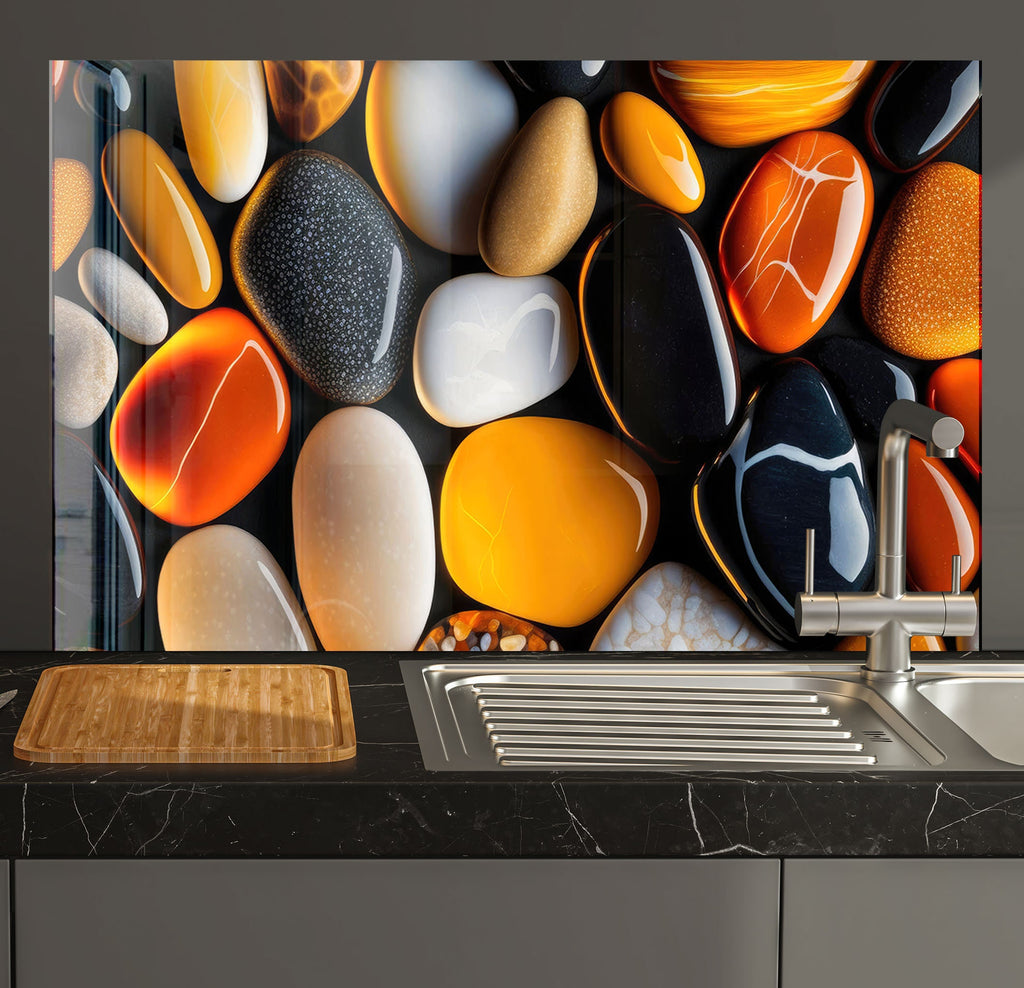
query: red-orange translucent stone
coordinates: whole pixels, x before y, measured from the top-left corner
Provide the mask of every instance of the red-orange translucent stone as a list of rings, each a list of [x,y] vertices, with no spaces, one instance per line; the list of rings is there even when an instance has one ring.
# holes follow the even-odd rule
[[[243,499],[270,471],[284,448],[290,424],[290,397],[284,373],[271,345],[247,316],[226,307],[201,313],[180,329],[146,362],[127,387],[114,412],[110,434],[114,461],[132,492],[147,509],[174,525],[193,526],[213,520]]]
[[[957,418],[964,427],[965,436],[959,450],[960,457],[977,478],[981,473],[980,436],[981,388],[982,361],[977,358],[964,357],[950,360],[942,364],[932,373],[927,386],[927,402],[934,409]]]
[[[967,589],[978,570],[980,562],[981,533],[979,512],[960,483],[942,460],[926,457],[923,443],[912,439],[909,447],[907,527],[907,581],[913,589],[931,591],[950,591],[952,578],[951,558],[955,553],[961,556],[961,589]]]
[[[943,638],[936,636],[928,635],[926,636],[912,636],[911,641],[911,651],[927,652],[932,651],[947,651]],[[835,647],[835,651],[853,651],[858,652],[867,650],[867,640],[865,636],[851,636],[839,640]]]
[[[873,187],[867,164],[859,152],[842,136],[822,131],[808,131],[783,138],[762,157],[739,192],[723,225],[719,248],[720,267],[730,307],[738,326],[753,342],[766,351],[780,353],[794,350],[813,336],[830,317],[852,277],[866,242],[873,209]]]

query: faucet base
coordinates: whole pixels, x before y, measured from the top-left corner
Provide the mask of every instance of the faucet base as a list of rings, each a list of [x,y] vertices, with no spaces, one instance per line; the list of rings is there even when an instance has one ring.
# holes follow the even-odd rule
[[[916,670],[911,666],[905,669],[893,670],[880,670],[872,669],[864,664],[861,668],[861,676],[866,682],[887,683],[909,682],[914,680],[916,676]]]

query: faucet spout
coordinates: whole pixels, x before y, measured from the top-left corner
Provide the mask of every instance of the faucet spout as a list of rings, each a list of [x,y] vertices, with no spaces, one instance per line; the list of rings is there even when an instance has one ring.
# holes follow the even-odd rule
[[[908,462],[908,447],[911,437],[925,442],[927,455],[947,458],[955,456],[964,436],[964,429],[959,421],[913,401],[902,399],[891,403],[881,423],[878,477],[876,585],[881,596],[897,599],[905,594],[905,562]]]

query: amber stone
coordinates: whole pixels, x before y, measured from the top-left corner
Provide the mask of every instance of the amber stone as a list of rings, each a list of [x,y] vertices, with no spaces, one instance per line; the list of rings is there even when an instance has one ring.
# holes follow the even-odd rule
[[[93,180],[86,165],[76,159],[56,158],[52,165],[52,269],[57,272],[77,246],[90,220],[94,203]]]
[[[866,133],[872,152],[883,166],[898,172],[909,172],[927,163],[951,142],[976,111],[981,97],[980,61],[911,60],[894,62],[887,70],[873,92],[866,114]]]
[[[176,332],[142,367],[125,390],[115,410],[110,429],[111,450],[118,468],[135,497],[150,511],[174,525],[193,526],[212,520],[239,502],[263,479],[279,458],[287,439],[290,423],[290,401],[287,381],[273,348],[248,318],[232,309],[220,308],[201,313]]]
[[[962,356],[982,347],[981,309],[980,233],[981,176],[967,167],[949,162],[935,162],[925,166],[902,185],[884,216],[867,257],[861,288],[861,306],[866,323],[884,344],[909,356],[932,360]]]
[[[632,210],[598,235],[586,256],[580,279],[581,330],[587,362],[598,390],[613,420],[627,436],[657,458],[668,462],[701,461],[729,429],[740,407],[740,376],[732,333],[710,262],[694,230],[676,214],[659,207],[644,205]]]
[[[752,61],[655,61],[651,63],[652,77],[661,95],[690,128],[710,143],[725,147],[744,147],[764,142],[795,132],[822,127],[837,120],[849,109],[874,67],[873,61]]]
[[[102,153],[103,182],[110,202],[128,238],[160,283],[183,306],[198,309],[210,305],[221,291],[222,267],[219,252],[210,227],[179,173],[164,150],[148,135],[134,129],[124,129],[111,136]]]
[[[499,164],[485,198],[480,217],[478,238],[481,257],[495,273],[508,276],[527,276],[545,273],[564,259],[588,224],[597,201],[598,177],[587,113],[581,103],[569,97],[558,97],[541,106],[520,130]]]
[[[909,448],[907,520],[907,581],[914,589],[929,591],[950,591],[952,579],[951,558],[955,553],[961,556],[961,589],[966,589],[974,578],[980,565],[981,535],[979,512],[961,484],[942,460],[925,456],[925,446],[917,440],[911,440]]]
[[[688,137],[671,115],[651,100],[635,92],[620,92],[610,99],[601,115],[600,134],[602,148],[610,166],[625,184],[654,202],[680,213],[691,213],[701,205],[705,191],[705,180],[699,160]]]
[[[561,651],[561,646],[546,632],[528,622],[501,612],[492,610],[462,611],[444,619],[432,628],[419,646],[419,651],[528,652]]]
[[[911,651],[926,652],[947,650],[943,638],[936,636],[929,635],[925,636],[912,636],[911,641]],[[835,651],[847,651],[862,652],[867,650],[867,639],[863,636],[851,636],[839,640],[835,646]]]
[[[336,123],[350,106],[360,86],[363,72],[363,62],[348,60],[268,60],[263,63],[273,112],[282,130],[293,142],[304,143],[314,140]]]
[[[926,392],[927,403],[934,409],[957,418],[964,427],[965,437],[959,448],[959,456],[977,478],[981,473],[980,428],[981,402],[982,360],[975,358],[965,357],[947,361],[935,369],[929,379]]]
[[[868,235],[874,200],[872,181],[864,158],[846,139],[827,131],[797,133],[781,140],[761,158],[739,192],[723,225],[719,248],[719,261],[730,307],[739,328],[762,349],[776,353],[792,351],[810,339],[828,320],[853,276]]]
[[[627,584],[651,550],[659,520],[659,494],[655,477],[646,463],[616,438],[587,424],[551,418],[521,417],[492,422],[473,431],[460,445],[450,460],[443,482],[440,505],[440,540],[449,575],[459,588],[482,604],[547,625],[576,626],[596,616]]]

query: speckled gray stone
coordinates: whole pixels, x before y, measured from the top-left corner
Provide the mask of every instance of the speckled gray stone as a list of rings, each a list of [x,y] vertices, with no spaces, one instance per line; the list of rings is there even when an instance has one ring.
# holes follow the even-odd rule
[[[263,176],[242,210],[231,239],[231,265],[236,284],[252,313],[295,371],[315,390],[338,403],[370,404],[380,399],[394,386],[410,354],[415,326],[417,289],[412,261],[398,227],[383,203],[357,173],[336,157],[319,151],[301,150],[284,155]]]
[[[80,306],[63,298],[54,296],[53,342],[54,356],[54,418],[61,424],[72,429],[87,429],[98,419],[110,399],[117,379],[118,365],[117,350],[109,334],[92,314]]]
[[[122,335],[135,342],[151,346],[163,341],[168,331],[168,315],[155,291],[126,261],[109,251],[99,248],[90,248],[81,257],[78,269],[79,284],[84,295],[105,320]]]

